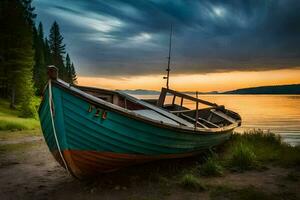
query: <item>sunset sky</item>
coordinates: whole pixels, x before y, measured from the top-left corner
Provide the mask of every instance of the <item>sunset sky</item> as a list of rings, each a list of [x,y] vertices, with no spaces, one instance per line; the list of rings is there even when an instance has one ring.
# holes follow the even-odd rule
[[[255,86],[300,83],[300,1],[294,0],[230,0],[197,0],[147,0],[88,0],[35,0],[34,4],[38,15],[37,22],[42,21],[47,34],[54,19],[60,24],[65,43],[77,70],[79,84],[115,89],[153,89],[158,90],[165,85],[164,75],[167,63],[169,30],[172,23],[174,28],[171,67],[171,87],[178,90],[190,91],[194,90],[203,91],[222,91]]]

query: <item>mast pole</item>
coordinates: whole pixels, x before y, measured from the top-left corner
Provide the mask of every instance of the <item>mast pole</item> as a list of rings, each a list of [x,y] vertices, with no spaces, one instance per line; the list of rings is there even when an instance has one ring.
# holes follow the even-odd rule
[[[169,48],[168,61],[168,65],[166,70],[167,72],[167,77],[163,77],[167,79],[166,86],[168,90],[169,88],[169,84],[170,68],[170,63],[171,55],[172,35],[172,23],[171,26],[170,33],[169,44]]]

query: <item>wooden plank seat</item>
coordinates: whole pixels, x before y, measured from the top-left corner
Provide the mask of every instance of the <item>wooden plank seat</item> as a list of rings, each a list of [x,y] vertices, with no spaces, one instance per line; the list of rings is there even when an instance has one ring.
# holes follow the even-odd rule
[[[222,112],[218,111],[214,109],[212,109],[211,112],[216,115],[228,121],[229,122],[234,123],[238,122],[236,120],[227,115]]]
[[[190,112],[192,110],[178,110],[174,111],[168,111],[174,114],[178,114]]]
[[[198,117],[198,119],[203,121],[217,128],[220,128],[220,126],[218,126],[218,125],[211,122],[207,120],[200,117]]]
[[[196,122],[196,120],[193,118],[187,115],[183,114],[180,115],[184,117],[185,117],[185,118],[190,120],[194,122]],[[210,128],[206,126],[202,123],[198,121],[197,122],[197,124],[203,127],[204,128]]]

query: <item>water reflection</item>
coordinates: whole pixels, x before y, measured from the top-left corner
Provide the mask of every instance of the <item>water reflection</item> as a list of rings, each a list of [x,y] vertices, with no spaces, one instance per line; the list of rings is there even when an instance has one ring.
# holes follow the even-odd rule
[[[269,130],[273,132],[281,135],[285,141],[293,145],[300,145],[300,95],[199,95],[199,98],[216,103],[222,105],[240,114],[242,118],[242,126],[235,131],[242,132],[245,130],[256,129]],[[135,95],[136,97],[144,99],[155,98],[159,97],[156,95]],[[194,110],[195,106],[193,102],[185,100],[183,105]],[[172,102],[173,97],[168,95],[165,102]],[[175,101],[180,104],[180,100],[179,98]]]

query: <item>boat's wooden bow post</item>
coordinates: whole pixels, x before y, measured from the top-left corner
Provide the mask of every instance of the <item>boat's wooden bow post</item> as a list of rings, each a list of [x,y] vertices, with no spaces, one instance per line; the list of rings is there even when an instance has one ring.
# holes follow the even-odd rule
[[[49,93],[51,89],[51,85],[50,81],[53,80],[57,80],[58,76],[58,69],[53,65],[51,65],[47,67],[47,73],[49,80]],[[49,95],[50,100],[50,104],[51,104],[50,108],[53,114],[53,117],[55,117],[55,112],[54,105],[52,97],[52,92],[50,97]]]
[[[57,68],[53,65],[51,65],[47,67],[47,74],[50,80],[57,80],[58,76],[58,68]]]

